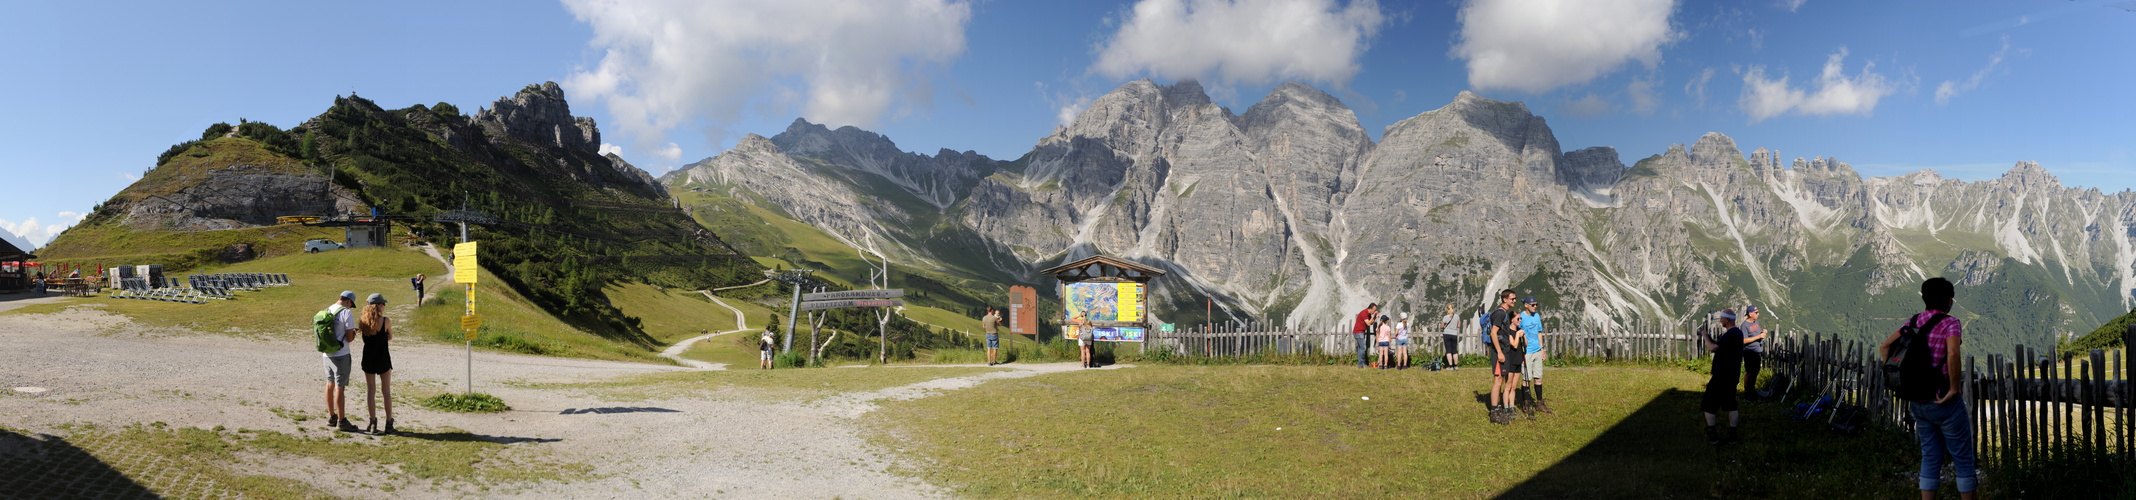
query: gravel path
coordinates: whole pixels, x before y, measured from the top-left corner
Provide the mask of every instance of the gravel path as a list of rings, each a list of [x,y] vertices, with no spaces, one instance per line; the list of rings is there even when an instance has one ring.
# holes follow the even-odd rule
[[[736,329],[703,335],[682,340],[662,351],[659,356],[673,360],[687,367],[704,370],[726,370],[726,363],[714,363],[683,358],[679,356],[697,342],[733,333],[753,330],[746,327],[745,316],[743,312],[724,302],[718,297],[705,290],[699,290],[715,303],[732,311],[735,315],[737,322]]]
[[[473,354],[474,389],[500,397],[515,409],[499,414],[475,415],[436,412],[413,406],[396,407],[399,425],[414,430],[463,429],[509,445],[505,456],[583,463],[594,467],[596,478],[570,483],[495,485],[477,495],[558,498],[707,497],[905,498],[945,496],[945,490],[891,473],[892,467],[911,464],[897,452],[870,444],[856,424],[881,401],[916,398],[996,380],[1078,369],[1073,364],[1004,366],[1015,370],[939,380],[875,391],[772,404],[743,390],[620,404],[577,390],[531,388],[529,384],[598,381],[627,375],[690,370],[681,367],[482,352]],[[183,427],[273,430],[298,435],[323,436],[323,362],[299,328],[264,341],[135,325],[127,318],[85,306],[54,314],[0,316],[0,422],[33,433],[67,434],[59,425],[91,422],[108,428],[157,421]],[[460,496],[469,493],[359,467],[327,467],[305,458],[289,464],[270,464],[257,471],[305,481],[335,494],[361,498]],[[462,347],[412,339],[395,343],[395,387],[404,397],[463,389],[469,360]],[[364,416],[362,381],[353,382],[351,414]],[[314,417],[300,425],[285,415],[300,413]],[[13,387],[42,387],[41,394],[10,391]],[[397,491],[377,490],[382,481]]]

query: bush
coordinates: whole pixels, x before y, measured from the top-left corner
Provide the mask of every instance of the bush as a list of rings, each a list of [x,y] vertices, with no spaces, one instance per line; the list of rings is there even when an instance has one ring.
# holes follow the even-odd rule
[[[202,134],[201,139],[203,141],[211,140],[225,136],[236,127],[222,121],[208,127]]]
[[[796,350],[778,354],[773,357],[774,368],[793,368],[806,367],[808,359],[806,353],[800,350]]]
[[[437,395],[422,401],[422,405],[429,408],[445,411],[468,413],[496,413],[509,410],[509,406],[496,397],[480,393],[459,394],[451,393]]]

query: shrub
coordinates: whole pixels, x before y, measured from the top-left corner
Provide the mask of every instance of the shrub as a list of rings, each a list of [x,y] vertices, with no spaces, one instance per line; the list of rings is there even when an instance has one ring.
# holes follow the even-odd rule
[[[800,350],[795,350],[776,355],[773,359],[775,368],[790,368],[805,367],[808,361],[806,353]]]
[[[236,127],[224,122],[219,122],[208,127],[202,134],[201,139],[203,141],[211,140],[222,137],[232,131]]]
[[[459,394],[451,393],[437,395],[422,401],[423,406],[438,410],[465,413],[497,413],[511,409],[500,399],[490,395],[479,393]]]

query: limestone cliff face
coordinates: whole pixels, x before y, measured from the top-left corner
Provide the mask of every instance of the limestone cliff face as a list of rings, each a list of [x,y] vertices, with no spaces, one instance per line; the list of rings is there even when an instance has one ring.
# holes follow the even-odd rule
[[[1129,83],[1100,98],[1016,162],[993,162],[946,150],[932,157],[899,151],[885,138],[854,128],[831,130],[799,121],[771,140],[754,139],[689,171],[689,182],[744,186],[805,222],[844,234],[909,232],[911,223],[968,230],[1017,263],[982,265],[1006,282],[1034,282],[1024,271],[1102,252],[1173,270],[1153,294],[1179,304],[1210,297],[1233,314],[1326,328],[1370,301],[1433,314],[1449,302],[1474,311],[1489,292],[1508,287],[1545,296],[1567,320],[1588,325],[1624,324],[1637,320],[1681,321],[1727,305],[1828,307],[1829,286],[1877,297],[1906,292],[1923,278],[1951,273],[1976,284],[1998,280],[2002,256],[2045,269],[2069,288],[2107,291],[2090,300],[2125,309],[2136,281],[2136,196],[2066,188],[2034,164],[2020,163],[2001,179],[1972,183],[1944,179],[1930,171],[1867,180],[1845,163],[1827,157],[1785,160],[1774,150],[1743,151],[1732,138],[1712,132],[1626,165],[1614,147],[1563,150],[1545,120],[1521,105],[1462,92],[1450,104],[1389,126],[1376,144],[1340,100],[1304,84],[1284,84],[1240,115],[1213,103],[1193,80],[1162,86],[1145,80]],[[905,252],[923,260],[934,253],[918,238],[905,238]],[[921,204],[866,201],[892,194],[917,198]]]
[[[545,82],[539,85],[530,85],[508,98],[499,99],[490,108],[481,108],[474,116],[474,121],[486,129],[494,137],[509,136],[552,147],[597,152],[601,143],[598,130],[592,118],[572,116],[562,89],[555,82]]]

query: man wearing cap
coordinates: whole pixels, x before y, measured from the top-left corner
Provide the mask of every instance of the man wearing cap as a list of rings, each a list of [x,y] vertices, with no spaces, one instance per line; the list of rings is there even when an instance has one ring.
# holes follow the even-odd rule
[[[1493,368],[1492,422],[1503,425],[1508,424],[1515,415],[1515,391],[1519,383],[1517,378],[1523,369],[1524,338],[1520,336],[1515,327],[1517,320],[1514,313],[1516,294],[1512,289],[1500,291],[1500,305],[1489,314],[1489,336],[1493,344],[1490,349]]]
[[[334,315],[334,331],[339,333],[338,339],[343,345],[337,352],[323,354],[327,378],[325,393],[329,416],[328,427],[351,433],[362,431],[346,420],[345,389],[349,383],[352,357],[348,346],[357,333],[353,310],[356,301],[354,292],[345,290],[339,294],[337,301],[326,308]]]
[[[1756,382],[1762,366],[1763,342],[1767,336],[1766,332],[1758,322],[1761,309],[1752,304],[1746,308],[1742,329],[1745,335],[1743,351],[1743,366],[1744,378],[1743,391],[1746,397],[1754,399],[1758,397],[1756,390]]]
[[[1702,343],[1705,349],[1713,354],[1712,372],[1701,404],[1706,424],[1706,436],[1709,444],[1732,443],[1737,440],[1736,427],[1738,423],[1737,398],[1735,387],[1743,351],[1743,331],[1736,327],[1736,316],[1732,310],[1724,309],[1718,313],[1723,331],[1719,336],[1701,335]],[[1725,437],[1715,433],[1716,413],[1727,411],[1730,426]]]
[[[1371,350],[1371,329],[1378,311],[1378,304],[1373,303],[1356,315],[1353,327],[1353,335],[1355,343],[1357,356],[1357,366],[1364,369],[1367,365],[1367,358]]]
[[[1519,316],[1519,328],[1525,337],[1526,345],[1522,373],[1522,378],[1529,392],[1529,396],[1532,406],[1529,416],[1533,419],[1533,411],[1539,411],[1555,414],[1544,402],[1542,380],[1543,364],[1547,358],[1542,346],[1540,335],[1542,324],[1538,311],[1538,302],[1532,295],[1524,298],[1525,310]]]

